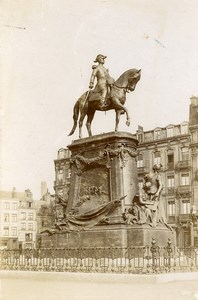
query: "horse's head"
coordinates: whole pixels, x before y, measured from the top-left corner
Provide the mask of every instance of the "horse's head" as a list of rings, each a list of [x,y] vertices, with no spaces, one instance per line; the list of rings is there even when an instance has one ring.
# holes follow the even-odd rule
[[[128,88],[130,91],[134,91],[137,83],[140,79],[141,75],[141,69],[139,70],[135,69],[131,69],[130,71],[129,69],[128,80]]]

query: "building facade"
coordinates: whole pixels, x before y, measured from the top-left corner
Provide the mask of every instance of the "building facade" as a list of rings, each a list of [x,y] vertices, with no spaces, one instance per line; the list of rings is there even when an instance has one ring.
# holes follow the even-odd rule
[[[57,158],[54,162],[55,166],[55,179],[54,183],[55,197],[55,214],[56,212],[55,219],[58,220],[62,220],[64,216],[66,207],[67,205],[69,193],[70,179],[71,175],[70,166],[70,160],[71,154],[69,150],[69,149],[62,148],[58,150],[58,154]]]
[[[35,203],[33,199],[31,191],[29,189],[24,192],[16,192],[14,187],[12,192],[4,191],[0,191],[0,239],[1,243],[0,246],[1,248],[14,249],[35,248],[36,242],[36,232],[37,228],[36,219],[36,214]]]
[[[37,214],[37,234],[39,234],[47,229],[51,228],[54,224],[55,220],[54,198],[47,190],[42,196],[40,200],[35,202]]]
[[[198,119],[197,115],[198,107],[198,97],[191,97],[191,101],[189,115],[189,122],[183,122],[177,125],[170,124],[164,128],[159,127],[149,131],[144,131],[140,125],[136,133],[136,138],[139,140],[137,161],[139,185],[139,189],[141,189],[144,181],[144,175],[154,166],[152,165],[161,163],[163,167],[161,173],[163,184],[162,200],[164,204],[164,208],[166,213],[167,222],[176,230],[177,240],[177,244],[180,246],[198,246],[197,218],[198,200],[198,156],[197,152],[198,140]]]

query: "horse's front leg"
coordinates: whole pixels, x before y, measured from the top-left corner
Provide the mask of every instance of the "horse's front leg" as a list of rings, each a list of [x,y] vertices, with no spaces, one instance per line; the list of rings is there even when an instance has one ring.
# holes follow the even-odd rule
[[[116,119],[115,132],[119,131],[118,130],[119,122],[120,120],[121,110],[116,110]]]
[[[90,111],[90,109],[87,113],[87,120],[86,125],[89,136],[92,136],[91,128],[91,124],[94,117],[95,111],[95,110]]]
[[[128,111],[128,109],[120,103],[120,100],[116,98],[113,98],[112,101],[113,108],[117,109],[115,110],[120,110],[125,112],[126,114],[127,122],[126,120],[126,125],[129,126],[130,126],[130,117]]]

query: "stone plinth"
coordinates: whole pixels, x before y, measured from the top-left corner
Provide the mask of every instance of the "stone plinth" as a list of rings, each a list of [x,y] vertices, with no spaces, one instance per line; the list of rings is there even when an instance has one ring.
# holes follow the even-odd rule
[[[174,247],[175,243],[175,233],[171,232],[170,229],[160,226],[153,228],[147,225],[138,226],[136,225],[129,225],[121,224],[119,225],[97,226],[92,228],[81,231],[71,232],[60,232],[56,233],[52,236],[43,235],[41,247],[44,248],[58,247],[59,248],[78,248],[101,247],[120,247],[127,248],[125,247],[144,246],[151,245],[152,237],[156,240],[158,246],[166,246],[168,239],[170,239]]]
[[[125,207],[131,205],[133,199],[137,192],[138,178],[137,174],[136,157],[137,154],[136,149],[138,141],[133,138],[132,134],[123,132],[113,132],[76,140],[70,145],[68,147],[72,154],[71,182],[67,212],[75,208],[81,213],[85,213],[91,209],[95,209],[99,205],[107,203],[111,201],[118,200],[122,197],[126,196],[121,202],[121,206],[114,211],[113,215],[120,217]]]

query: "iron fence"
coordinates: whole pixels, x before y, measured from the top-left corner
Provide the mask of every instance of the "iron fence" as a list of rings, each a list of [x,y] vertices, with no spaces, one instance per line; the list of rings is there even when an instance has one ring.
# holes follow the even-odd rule
[[[165,247],[159,247],[154,239],[153,240],[150,246],[140,247],[133,247],[123,248],[109,247],[97,248],[99,247],[74,249],[68,248],[61,249],[59,248],[37,249],[9,250],[0,250],[0,270],[7,270],[42,271],[71,272],[87,272],[110,273],[152,274],[159,273],[197,271],[198,269],[198,249],[190,247],[186,248],[178,248],[171,245],[170,239]]]

